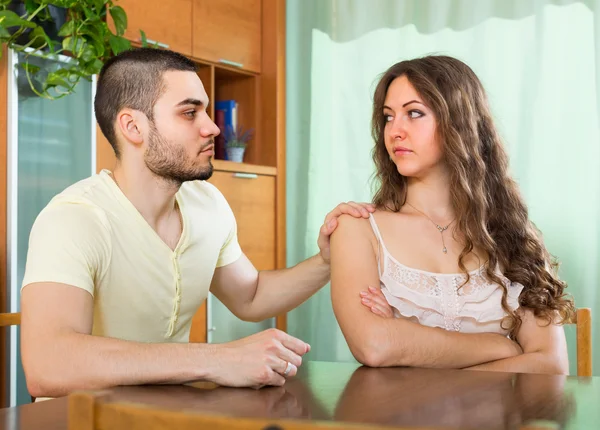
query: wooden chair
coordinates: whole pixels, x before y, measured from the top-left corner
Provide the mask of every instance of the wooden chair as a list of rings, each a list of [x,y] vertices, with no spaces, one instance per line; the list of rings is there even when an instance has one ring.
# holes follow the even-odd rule
[[[14,325],[20,325],[21,319],[21,314],[19,313],[0,313],[0,327],[2,327]]]
[[[592,377],[592,325],[591,308],[578,308],[575,316],[571,323],[576,325],[577,351],[577,376]]]
[[[21,314],[19,313],[0,313],[0,328],[15,325],[20,325],[21,319]],[[4,390],[5,388],[3,385],[0,389]],[[2,402],[5,400],[3,399],[0,401]],[[4,339],[4,337],[1,338]]]
[[[20,325],[21,321],[21,314],[19,313],[0,313],[0,328],[15,325]],[[31,396],[31,399],[32,403],[35,402],[35,397]]]

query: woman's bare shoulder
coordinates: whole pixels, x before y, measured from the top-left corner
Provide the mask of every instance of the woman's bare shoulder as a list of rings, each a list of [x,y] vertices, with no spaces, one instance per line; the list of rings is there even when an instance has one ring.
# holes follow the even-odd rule
[[[338,219],[338,224],[332,234],[332,240],[349,241],[355,242],[358,240],[365,240],[372,241],[375,237],[370,222],[369,218],[357,218],[347,214],[343,214]]]
[[[338,219],[338,225],[336,231],[340,230],[341,231],[355,232],[370,228],[369,223],[369,219],[362,217],[358,218],[348,214],[342,214]]]
[[[414,215],[406,214],[402,212],[396,212],[388,210],[378,210],[373,213],[376,224],[379,230],[386,230],[391,229],[396,230],[399,228],[406,228],[411,229],[414,225]]]

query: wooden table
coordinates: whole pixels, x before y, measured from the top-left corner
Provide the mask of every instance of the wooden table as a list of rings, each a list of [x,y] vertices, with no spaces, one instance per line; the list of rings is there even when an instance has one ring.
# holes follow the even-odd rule
[[[301,368],[297,376],[289,380],[284,387],[272,387],[259,390],[217,387],[209,389],[192,386],[165,386],[119,387],[110,390],[110,401],[124,401],[235,418],[293,419],[308,424],[313,421],[328,422],[335,428],[354,428],[352,424],[366,428],[384,426],[400,428],[450,428],[517,429],[522,427],[559,429],[600,429],[600,377],[586,378],[454,370],[392,368],[386,369],[373,369],[347,363],[307,362]],[[0,430],[67,430],[67,399],[64,398],[0,410]]]

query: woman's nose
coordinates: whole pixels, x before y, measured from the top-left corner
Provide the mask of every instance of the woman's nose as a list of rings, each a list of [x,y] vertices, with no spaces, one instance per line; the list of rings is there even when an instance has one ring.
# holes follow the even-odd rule
[[[394,120],[390,126],[390,134],[392,138],[397,139],[403,140],[406,136],[407,132],[406,129],[406,120],[409,119],[405,116],[401,116],[403,117],[398,117],[394,119]]]

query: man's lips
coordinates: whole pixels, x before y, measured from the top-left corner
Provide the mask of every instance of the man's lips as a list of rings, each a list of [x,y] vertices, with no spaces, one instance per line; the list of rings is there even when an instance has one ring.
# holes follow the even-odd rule
[[[203,148],[200,152],[202,153],[210,151],[214,151],[214,144],[209,144],[209,145]]]

